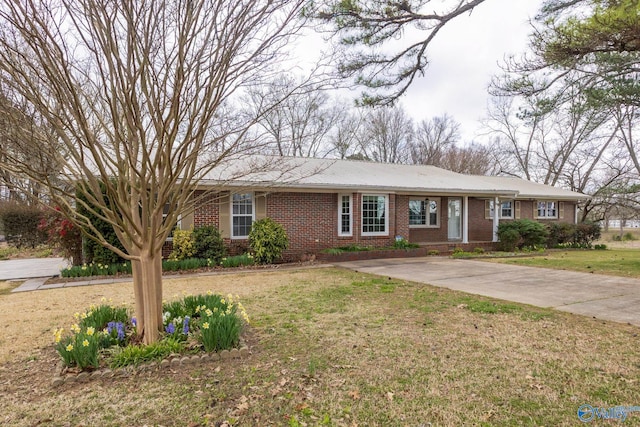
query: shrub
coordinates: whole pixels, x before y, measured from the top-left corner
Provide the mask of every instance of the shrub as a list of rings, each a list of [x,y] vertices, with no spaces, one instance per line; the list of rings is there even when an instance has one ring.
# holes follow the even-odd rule
[[[174,230],[172,244],[173,248],[171,253],[169,256],[169,260],[174,261],[178,261],[193,257],[196,252],[192,230]]]
[[[526,219],[522,219],[513,221],[500,223],[498,227],[499,246],[501,250],[508,251],[512,251],[516,249],[531,248],[545,244],[547,236],[547,230],[541,223]]]
[[[33,248],[46,242],[47,238],[46,234],[38,227],[43,217],[43,213],[41,210],[25,204],[13,202],[3,203],[0,207],[0,222],[2,222],[7,243],[17,248],[23,248],[28,247]]]
[[[596,244],[594,247],[595,250],[606,250],[607,248],[606,244]]]
[[[635,236],[630,232],[626,232],[622,237],[622,240],[625,241],[632,241],[636,240]]]
[[[480,247],[475,247],[477,248],[474,248],[473,252],[477,254],[484,254],[485,252],[484,248]]]
[[[111,224],[101,218],[102,210],[96,208],[88,209],[85,204],[91,206],[86,196],[82,192],[78,191],[75,196],[78,200],[76,211],[81,215],[85,217],[91,222],[92,226],[96,228],[108,243],[124,252],[126,251],[117,236]],[[89,235],[85,235],[83,239],[83,254],[85,263],[94,263],[106,265],[120,264],[124,262],[124,259],[95,240],[95,234],[88,230],[84,231]],[[107,204],[109,201],[104,186],[101,183],[102,196]],[[88,236],[94,236],[93,238]]]
[[[264,218],[253,223],[248,238],[250,248],[256,262],[262,264],[269,264],[281,258],[283,251],[288,248],[289,241],[285,229],[279,224],[270,218]]]
[[[38,226],[40,230],[46,234],[47,238],[47,243],[51,246],[60,249],[64,258],[71,261],[73,265],[82,265],[82,235],[81,230],[68,219],[63,216],[59,207],[54,210],[43,215]]]
[[[433,250],[428,250],[427,255],[436,256],[440,254],[439,250],[431,249]]]
[[[584,247],[588,248],[592,246],[593,241],[599,239],[601,235],[601,227],[599,223],[591,222],[585,222],[576,225],[576,230],[574,238],[574,243],[579,247]]]
[[[193,230],[194,250],[193,256],[197,258],[207,259],[211,260],[213,264],[218,265],[226,255],[226,250],[223,239],[220,235],[219,231],[214,225],[210,225],[197,228]]]
[[[576,232],[576,228],[575,224],[564,223],[560,223],[553,222],[551,223],[545,224],[548,232],[547,243],[547,247],[556,247],[562,244],[573,242],[575,237]]]

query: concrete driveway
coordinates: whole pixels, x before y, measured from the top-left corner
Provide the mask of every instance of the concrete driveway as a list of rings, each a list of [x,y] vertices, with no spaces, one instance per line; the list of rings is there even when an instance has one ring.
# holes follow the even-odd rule
[[[640,326],[640,280],[617,277],[540,268],[517,266],[479,261],[452,259],[437,257],[373,260],[336,263],[336,265],[363,272],[429,284],[436,286],[542,307],[546,307],[597,318],[633,324]]]
[[[27,259],[5,260],[0,260],[0,280],[7,280],[49,277],[59,275],[62,269],[67,267],[68,263],[62,258],[40,258],[36,259]]]

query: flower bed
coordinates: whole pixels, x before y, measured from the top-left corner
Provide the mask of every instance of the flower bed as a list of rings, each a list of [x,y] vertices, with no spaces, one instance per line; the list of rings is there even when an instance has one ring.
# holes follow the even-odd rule
[[[102,368],[114,369],[130,366],[138,366],[152,362],[159,362],[171,356],[193,357],[205,354],[238,348],[243,327],[249,323],[249,319],[243,306],[230,295],[226,298],[210,293],[204,295],[186,296],[182,299],[163,303],[163,333],[159,341],[150,345],[140,344],[136,328],[136,319],[131,317],[126,307],[117,307],[106,304],[91,307],[87,312],[74,314],[76,321],[67,332],[62,328],[54,330],[55,348],[62,361],[62,373],[78,373],[96,370]]]
[[[196,258],[190,258],[179,260],[163,260],[162,265],[163,272],[173,272],[190,271],[206,269],[225,268],[230,268],[242,266],[250,266],[255,264],[252,254],[243,254],[235,256],[225,257],[217,264],[210,259]],[[122,263],[110,264],[92,263],[79,266],[73,266],[66,268],[61,271],[61,277],[66,278],[72,278],[102,276],[128,276],[132,274],[131,262],[124,262]]]

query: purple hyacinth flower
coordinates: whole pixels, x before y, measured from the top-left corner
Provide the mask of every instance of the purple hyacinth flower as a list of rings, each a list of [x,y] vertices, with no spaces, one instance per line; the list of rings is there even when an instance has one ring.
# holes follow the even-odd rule
[[[117,338],[119,341],[123,341],[125,337],[124,324],[121,322],[117,322],[116,326],[117,334]]]
[[[131,320],[131,322],[133,326],[133,327],[137,327],[137,321],[135,317],[134,316]]]
[[[165,331],[169,334],[173,334],[175,331],[175,325],[173,323],[169,323],[165,328]]]
[[[183,321],[183,329],[182,331],[184,335],[187,335],[189,332],[189,323],[190,319],[189,316],[185,316],[184,320]]]

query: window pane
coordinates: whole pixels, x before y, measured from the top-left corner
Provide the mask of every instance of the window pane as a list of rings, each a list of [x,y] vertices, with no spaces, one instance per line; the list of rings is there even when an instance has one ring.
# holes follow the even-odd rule
[[[340,219],[340,234],[351,234],[351,197],[346,195],[341,196]]]
[[[253,214],[252,193],[246,193],[244,194],[233,194],[232,199],[232,237],[245,237],[249,234],[253,220]]]
[[[504,217],[508,218],[512,217],[512,204],[511,200],[506,202],[502,202],[501,207],[501,216]]]
[[[409,225],[426,225],[426,217],[425,202],[422,200],[409,200]]]
[[[434,200],[428,200],[429,206],[429,225],[432,226],[437,226],[438,224],[438,209],[437,202]]]
[[[386,231],[385,220],[385,196],[363,196],[362,223],[362,233],[383,233]]]

